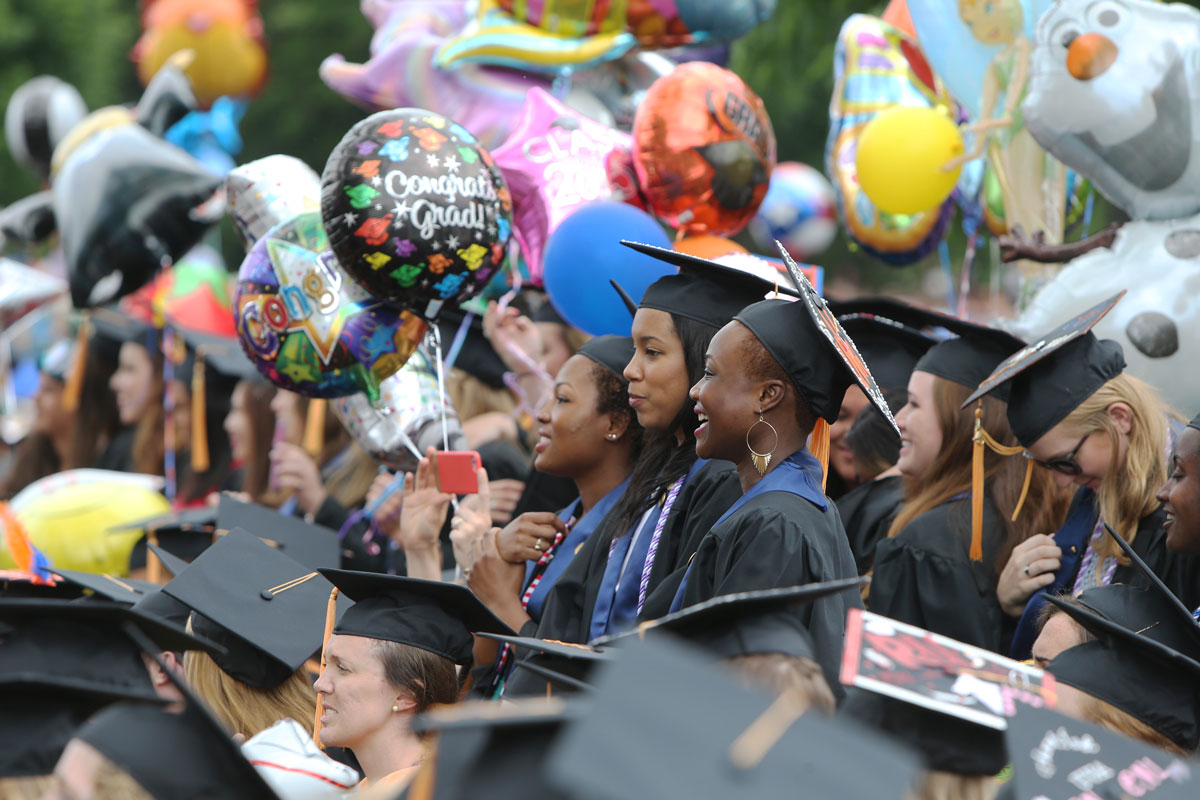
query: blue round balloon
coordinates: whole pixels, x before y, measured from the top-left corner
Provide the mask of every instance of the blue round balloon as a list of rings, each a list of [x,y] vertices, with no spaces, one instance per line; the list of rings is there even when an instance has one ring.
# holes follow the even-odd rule
[[[601,201],[581,207],[562,222],[550,236],[544,252],[543,271],[544,287],[553,306],[568,323],[591,335],[629,335],[632,321],[629,311],[608,281],[615,280],[635,299],[640,298],[648,286],[659,278],[677,271],[670,265],[622,246],[619,240],[626,239],[667,248],[671,248],[671,240],[661,226],[647,213],[631,205],[609,201]]]

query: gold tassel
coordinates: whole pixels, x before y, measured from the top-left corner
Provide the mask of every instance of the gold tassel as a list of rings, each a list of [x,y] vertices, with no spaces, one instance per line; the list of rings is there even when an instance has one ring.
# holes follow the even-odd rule
[[[306,417],[303,441],[303,448],[309,455],[315,459],[319,458],[324,446],[324,432],[326,405],[326,400],[318,398],[314,398],[309,401]]]
[[[812,453],[822,465],[822,490],[825,490],[829,469],[829,457],[830,451],[829,430],[829,423],[823,418],[818,417],[812,431],[810,439]]]
[[[335,586],[330,593],[327,607],[320,664],[322,674],[326,667],[326,649],[336,621],[337,603],[339,589]],[[322,695],[318,692],[316,707],[313,734],[314,743],[323,750],[324,746],[320,740],[321,724],[321,718],[323,714],[323,702]]]
[[[972,469],[971,498],[972,532],[970,547],[970,560],[978,562],[982,560],[982,526],[984,487],[984,451],[985,445],[982,433],[982,401],[975,409],[975,430],[973,438]]]
[[[65,412],[74,413],[78,409],[81,397],[82,385],[86,370],[91,332],[90,316],[85,312],[78,329],[74,355],[71,367],[61,399],[61,407]]]
[[[147,579],[150,583],[157,584],[161,584],[165,583],[162,578],[163,565],[151,548],[147,546]],[[152,529],[147,533],[147,543],[159,547],[156,530]]]
[[[1022,490],[1011,517],[1011,522],[1016,522],[1027,496],[1031,481],[1033,469],[1033,461],[1030,459],[1026,459],[1026,470]]]
[[[204,348],[196,349],[195,360],[192,376],[191,431],[191,442],[190,449],[192,470],[196,473],[207,472],[210,466],[210,459],[207,438],[206,411],[206,366],[204,360]]]

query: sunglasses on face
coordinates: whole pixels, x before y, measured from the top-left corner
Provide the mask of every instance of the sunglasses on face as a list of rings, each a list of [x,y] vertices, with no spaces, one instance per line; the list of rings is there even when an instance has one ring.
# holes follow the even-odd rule
[[[1083,436],[1072,450],[1066,455],[1053,458],[1044,461],[1033,458],[1026,451],[1025,456],[1043,468],[1069,476],[1077,476],[1082,474],[1083,470],[1076,460],[1077,454],[1086,440],[1091,436],[1092,431]]]

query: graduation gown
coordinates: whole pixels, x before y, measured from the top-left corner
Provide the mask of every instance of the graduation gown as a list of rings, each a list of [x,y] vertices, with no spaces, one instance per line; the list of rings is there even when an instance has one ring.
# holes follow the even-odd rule
[[[1007,643],[1005,615],[1001,611],[996,594],[998,575],[994,565],[1005,538],[1005,525],[990,498],[984,498],[982,536],[983,560],[973,563],[969,556],[971,533],[971,503],[970,496],[946,502],[916,517],[892,538],[880,541],[877,547],[868,604],[871,611],[995,652],[1002,652]]]
[[[873,567],[876,545],[887,536],[888,529],[904,501],[904,479],[900,476],[889,476],[862,484],[839,498],[836,503],[859,574],[866,575]]]
[[[1084,486],[1076,492],[1063,525],[1053,536],[1062,551],[1061,565],[1052,584],[1031,597],[1018,623],[1010,647],[1011,658],[1022,659],[1030,658],[1032,645],[1038,633],[1038,620],[1045,603],[1043,593],[1069,592],[1073,589],[1083,557],[1099,516],[1096,493]],[[1160,507],[1139,521],[1131,546],[1147,565],[1188,608],[1196,608],[1200,601],[1200,555],[1183,555],[1171,553],[1166,546],[1166,533],[1162,527],[1166,512]],[[1111,582],[1142,584],[1142,579],[1133,566],[1118,564]]]
[[[742,493],[733,464],[723,461],[710,461],[701,465],[682,487],[664,525],[659,547],[649,578],[649,596],[654,595],[657,587],[683,567],[691,557],[700,538]],[[589,537],[560,576],[545,601],[540,622],[525,624],[521,635],[536,635],[540,638],[576,643],[586,643],[594,610],[606,569],[613,533],[610,526],[605,526]],[[641,569],[641,565],[631,565],[629,569]]]
[[[776,480],[768,490],[755,493],[756,485],[742,502],[703,536],[671,605],[681,608],[697,604],[717,596],[755,590],[794,586],[857,576],[857,572],[836,507],[820,490],[820,464],[804,449],[790,457],[764,478],[764,483],[775,474]],[[863,607],[857,592],[846,591],[802,605],[796,612],[812,636],[819,662],[832,689],[840,695],[839,672],[847,609]],[[668,586],[664,585],[655,592],[656,610]],[[650,618],[651,603],[648,599],[643,617]],[[815,466],[815,476],[808,470]]]

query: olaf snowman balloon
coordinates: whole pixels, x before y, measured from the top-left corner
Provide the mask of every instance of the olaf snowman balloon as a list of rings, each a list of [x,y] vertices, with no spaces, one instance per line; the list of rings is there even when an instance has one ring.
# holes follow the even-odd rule
[[[1028,95],[1022,106],[1025,123],[1040,146],[1086,178],[1102,193],[1131,216],[1109,248],[1096,249],[1072,261],[1036,295],[1012,329],[1021,336],[1037,336],[1122,288],[1129,294],[1094,330],[1098,336],[1115,339],[1123,345],[1130,373],[1150,382],[1169,403],[1188,416],[1200,409],[1200,286],[1200,11],[1180,4],[1167,5],[1145,0],[1059,0],[1040,20],[1036,30]]]

